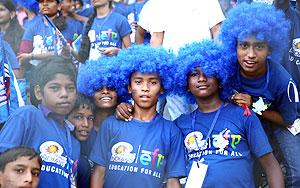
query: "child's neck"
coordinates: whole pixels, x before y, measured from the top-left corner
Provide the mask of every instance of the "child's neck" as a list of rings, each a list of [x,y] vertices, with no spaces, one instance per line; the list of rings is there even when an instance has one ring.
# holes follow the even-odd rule
[[[207,113],[216,111],[221,105],[222,103],[221,99],[217,96],[214,97],[209,99],[197,99],[198,108],[200,112],[202,112]]]
[[[267,70],[267,65],[265,66],[259,70],[255,72],[247,72],[241,69],[240,72],[241,76],[248,79],[253,79],[258,78],[266,74]]]
[[[134,109],[133,118],[138,119],[138,120],[148,122],[146,121],[151,121],[156,114],[157,113],[156,110],[156,105],[150,108],[151,109],[147,108],[147,109],[139,107],[140,106],[134,105]]]
[[[104,6],[102,6],[97,8],[97,18],[103,18],[107,16],[110,12],[111,10],[109,6],[109,4],[108,4]]]
[[[113,109],[97,109],[96,114],[95,120],[94,123],[94,127],[97,132],[98,132],[99,128],[100,127],[102,122],[103,122],[103,120],[110,116],[114,114],[115,110]]]

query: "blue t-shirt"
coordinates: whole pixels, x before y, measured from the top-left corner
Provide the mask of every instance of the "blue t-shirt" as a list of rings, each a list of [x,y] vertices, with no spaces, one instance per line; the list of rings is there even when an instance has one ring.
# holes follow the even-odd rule
[[[39,187],[43,188],[48,187],[54,187],[65,188],[70,187],[70,182],[75,183],[75,179],[71,177],[76,177],[78,161],[80,153],[80,144],[70,133],[70,131],[66,124],[63,126],[54,120],[51,113],[46,117],[42,110],[32,106],[25,106],[16,110],[9,118],[0,133],[0,152],[2,152],[9,148],[22,145],[33,147],[40,155],[43,161],[39,183]]]
[[[50,25],[46,26],[45,24],[42,16],[37,16],[28,26],[24,33],[22,40],[27,41],[32,41],[33,49],[33,53],[40,53],[51,52],[60,50],[61,46],[58,45],[58,36],[55,32],[54,28]],[[82,25],[77,21],[71,19],[67,19],[66,22],[67,26],[64,30],[60,31],[66,40],[70,43],[75,40],[76,36],[77,36],[82,33]],[[30,62],[35,65],[39,63],[35,59],[35,61]]]
[[[297,112],[297,99],[299,102],[299,93],[297,89],[296,85],[290,74],[283,68],[281,64],[269,62],[266,74],[256,79],[247,79],[239,75],[238,74],[238,78],[240,86],[239,92],[246,93],[252,96],[253,103],[252,106],[253,111],[262,111],[262,109],[269,110],[274,110],[280,113],[284,120],[285,124],[293,124],[294,120],[299,116]],[[264,120],[262,125],[266,125],[269,121]]]
[[[255,115],[249,116],[243,116],[244,110],[234,104],[230,103],[222,108],[219,116],[211,134],[206,143],[205,142],[207,135],[217,111],[203,114],[197,110],[192,113],[181,115],[175,122],[182,132],[188,161],[188,172],[190,169],[193,161],[197,161],[200,157],[204,159],[204,163],[208,164],[208,170],[204,182],[203,187],[225,188],[223,187],[238,188],[250,188],[254,187],[253,174],[253,159],[252,155],[253,153],[257,158],[273,151],[272,150],[261,124],[259,120]],[[195,112],[195,122],[194,127],[192,124]]]
[[[106,119],[103,123],[90,156],[90,159],[97,164],[106,167],[104,187],[111,188],[120,188],[124,187],[138,188],[142,187],[153,188],[161,187],[162,183],[165,178],[181,177],[186,175],[185,174],[184,149],[180,130],[170,121],[163,119],[159,114],[152,122],[142,122],[137,120],[133,120],[130,122],[126,122],[118,120],[113,116]]]
[[[88,34],[91,43],[90,52],[90,59],[98,59],[101,55],[101,48],[112,47],[122,48],[122,38],[131,33],[131,28],[126,18],[118,13],[112,12],[109,15],[104,18],[99,18],[95,17],[91,28]]]

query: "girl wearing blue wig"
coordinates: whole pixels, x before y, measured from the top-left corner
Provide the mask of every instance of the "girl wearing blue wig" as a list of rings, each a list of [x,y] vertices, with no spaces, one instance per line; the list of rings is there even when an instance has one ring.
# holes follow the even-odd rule
[[[258,3],[241,4],[229,12],[228,17],[224,22],[221,29],[221,39],[224,45],[228,47],[230,53],[234,54],[233,61],[237,62],[238,71],[236,72],[236,76],[239,86],[237,89],[239,93],[232,95],[232,100],[239,105],[248,105],[258,115],[271,142],[277,142],[282,156],[283,163],[286,169],[286,187],[300,187],[300,161],[296,156],[300,156],[300,135],[290,129],[292,126],[296,126],[296,121],[299,116],[297,112],[297,102],[299,105],[299,94],[295,83],[287,72],[280,64],[280,62],[286,47],[282,41],[288,41],[288,34],[290,26],[289,22],[285,18],[283,12],[276,10],[274,6]]]
[[[132,97],[134,102],[133,113],[133,120],[129,122],[118,120],[113,116],[106,119],[102,124],[94,146],[89,158],[97,164],[91,179],[91,187],[96,188],[102,187],[115,188],[129,187],[134,188],[147,187],[152,188],[161,187],[164,180],[167,179],[167,187],[176,188],[180,187],[178,178],[185,175],[185,169],[183,145],[181,133],[177,127],[171,122],[166,120],[156,112],[156,107],[159,96],[164,92],[168,92],[173,83],[169,72],[175,69],[171,62],[172,57],[163,49],[156,49],[144,46],[136,46],[122,51],[116,56],[115,63],[119,70],[118,73],[113,75],[118,80],[115,88],[118,93],[122,93],[121,101]]]
[[[182,115],[174,121],[180,129],[183,135],[189,174],[186,187],[196,182],[192,177],[198,162],[208,166],[202,187],[224,188],[222,187],[240,188],[242,187],[249,188],[254,188],[253,167],[253,154],[258,157],[260,162],[266,171],[268,180],[270,187],[284,187],[282,173],[278,163],[273,155],[271,146],[259,120],[255,115],[249,116],[244,116],[244,110],[228,100],[232,89],[231,76],[234,70],[234,66],[229,60],[229,56],[226,52],[225,48],[219,47],[214,41],[206,40],[199,43],[192,43],[179,50],[177,61],[175,79],[175,93],[185,96],[190,103],[197,103],[198,107],[195,111],[189,114]]]

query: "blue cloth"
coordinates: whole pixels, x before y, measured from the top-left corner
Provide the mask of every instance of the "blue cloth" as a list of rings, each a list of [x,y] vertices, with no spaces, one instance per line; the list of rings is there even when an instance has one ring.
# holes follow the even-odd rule
[[[188,162],[188,172],[190,169],[193,161],[197,161],[200,157],[204,159],[204,163],[208,164],[208,170],[204,182],[203,187],[207,187],[222,188],[226,187],[235,188],[254,188],[253,173],[253,153],[256,157],[260,157],[273,151],[272,150],[267,137],[259,120],[255,115],[249,116],[243,116],[244,109],[235,105],[235,104],[230,103],[222,108],[219,117],[206,144],[205,140],[214,118],[217,112],[206,113],[202,113],[197,110],[189,114],[182,115],[174,121],[183,134]],[[195,125],[193,127],[192,122],[194,117],[194,113],[196,113]]]
[[[90,181],[92,165],[92,161],[89,160],[88,157],[91,151],[96,139],[97,133],[93,128],[87,140],[82,142],[80,142],[80,151],[81,151],[78,167],[78,169],[77,184],[79,188],[90,187]]]
[[[113,12],[112,11],[109,15],[104,18],[98,18],[96,17],[93,22],[92,26],[88,34],[90,39],[91,44],[90,51],[90,58],[94,59],[98,59],[101,55],[101,48],[112,47],[122,48],[122,38],[131,33],[131,28],[126,18],[117,13]]]
[[[0,123],[4,123],[6,121],[10,114],[11,114],[20,106],[17,93],[17,89],[15,83],[15,77],[13,77],[13,69],[17,69],[19,68],[19,64],[15,55],[12,49],[6,41],[4,41],[2,33],[0,33],[0,41],[1,45],[0,50],[0,99]],[[9,85],[10,92],[9,99],[7,99],[6,94],[6,90],[4,82],[5,75],[4,70],[4,65],[7,64],[8,66],[9,75],[10,79],[10,87]]]
[[[142,187],[153,188],[161,187],[163,181],[167,178],[171,178],[185,176],[184,150],[183,146],[182,137],[179,129],[171,122],[164,119],[159,115],[150,122],[142,122],[137,120],[133,120],[130,122],[126,122],[118,120],[113,116],[106,119],[102,124],[100,132],[98,133],[96,141],[90,156],[90,159],[99,165],[106,167],[105,182],[104,187],[109,188],[120,188],[124,187],[138,188]]]
[[[69,180],[72,169],[74,168],[73,174],[76,178],[77,169],[76,168],[80,153],[80,146],[78,141],[71,135],[68,140],[67,132],[70,131],[65,124],[58,123],[51,112],[47,115],[39,108],[32,106],[25,106],[16,110],[9,118],[0,133],[0,152],[13,147],[23,145],[33,147],[40,155],[43,160],[40,177],[39,186],[40,188],[51,187],[63,187],[65,188],[70,187],[70,180]]]

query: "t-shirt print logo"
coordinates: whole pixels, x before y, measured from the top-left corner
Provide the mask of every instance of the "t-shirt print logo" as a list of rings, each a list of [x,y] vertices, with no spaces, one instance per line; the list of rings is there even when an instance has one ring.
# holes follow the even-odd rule
[[[189,133],[185,138],[184,143],[189,153],[193,151],[197,151],[206,149],[207,147],[207,143],[205,143],[205,138],[204,140],[203,135],[202,133],[198,131],[196,131]]]
[[[293,40],[293,42],[292,47],[294,52],[294,56],[299,57],[300,57],[300,38],[297,38]]]
[[[64,151],[61,145],[54,141],[47,141],[43,143],[42,143],[39,148],[41,153],[40,155],[43,161],[57,164],[63,167],[65,167],[65,166],[67,162],[67,158],[63,156],[62,155]]]
[[[118,162],[129,163],[133,163],[135,159],[136,155],[135,153],[131,153],[133,149],[133,146],[130,144],[126,142],[119,142],[114,145],[113,146],[111,150],[112,155],[111,157],[111,161]]]

